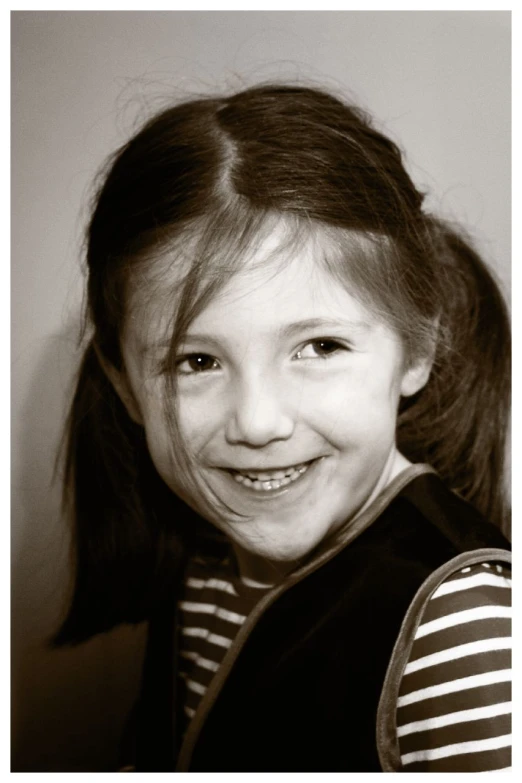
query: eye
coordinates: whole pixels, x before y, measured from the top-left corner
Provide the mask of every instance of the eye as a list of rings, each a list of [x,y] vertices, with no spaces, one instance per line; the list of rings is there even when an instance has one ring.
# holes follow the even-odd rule
[[[216,359],[209,355],[201,353],[193,353],[178,358],[176,362],[176,366],[180,374],[188,375],[205,373],[219,369],[219,365]]]
[[[310,342],[297,352],[295,359],[312,359],[321,358],[325,359],[340,351],[345,351],[349,349],[335,340],[329,339],[319,339]]]

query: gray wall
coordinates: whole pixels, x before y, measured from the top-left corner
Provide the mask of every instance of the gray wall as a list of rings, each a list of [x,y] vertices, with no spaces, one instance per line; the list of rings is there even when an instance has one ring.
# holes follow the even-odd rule
[[[95,640],[77,650],[49,652],[43,642],[60,617],[70,585],[68,563],[69,533],[60,513],[58,487],[51,484],[53,464],[78,355],[76,343],[81,300],[80,243],[93,175],[104,157],[132,131],[136,121],[170,97],[178,99],[223,87],[234,88],[271,78],[310,79],[340,89],[374,114],[378,121],[407,152],[408,166],[416,182],[430,193],[429,206],[466,225],[508,289],[510,260],[510,19],[509,12],[18,12],[13,14],[13,53],[12,406],[12,508],[13,768],[19,771],[110,770],[123,716],[136,691],[144,629],[126,629]]]

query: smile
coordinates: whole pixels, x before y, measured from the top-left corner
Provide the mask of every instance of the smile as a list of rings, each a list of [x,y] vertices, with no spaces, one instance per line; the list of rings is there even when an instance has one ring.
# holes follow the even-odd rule
[[[314,460],[307,462],[292,466],[271,471],[255,471],[251,470],[241,471],[232,470],[231,472],[233,477],[236,482],[257,492],[272,492],[295,482],[307,471]]]

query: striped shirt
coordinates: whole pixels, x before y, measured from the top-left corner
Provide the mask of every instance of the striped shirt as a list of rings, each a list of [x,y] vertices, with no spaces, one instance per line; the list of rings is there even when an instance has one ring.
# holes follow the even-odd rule
[[[230,575],[230,566],[225,562],[221,571],[214,576],[209,576],[208,567],[203,561],[192,560],[185,581],[184,597],[179,603],[181,619],[180,674],[184,688],[184,709],[187,722],[193,716],[202,697],[242,624],[257,602],[270,588],[264,587],[250,587]]]
[[[402,678],[397,707],[397,723],[401,760],[405,771],[462,772],[502,770],[511,767],[511,704],[510,571],[504,564],[484,563],[463,569],[443,582],[428,601],[416,633],[409,659]]]
[[[432,595],[425,608],[415,636],[409,659],[402,678],[397,706],[397,731],[403,771],[422,772],[492,771],[510,768],[510,647],[510,570],[504,565],[485,563],[463,569],[447,578]],[[184,707],[187,725],[243,622],[256,603],[269,588],[248,587],[230,575],[230,568],[210,577],[205,563],[193,561],[186,576],[184,597],[179,603],[181,618],[181,653],[180,676],[184,694]]]

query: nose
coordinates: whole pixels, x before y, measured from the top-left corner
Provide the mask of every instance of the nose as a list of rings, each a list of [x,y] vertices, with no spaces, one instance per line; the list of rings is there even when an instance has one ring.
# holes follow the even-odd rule
[[[264,446],[273,441],[289,439],[294,431],[294,421],[290,413],[288,403],[284,393],[275,380],[258,375],[237,382],[232,409],[226,423],[225,432],[226,440],[232,444],[242,444],[258,448]]]

